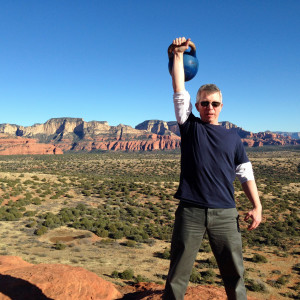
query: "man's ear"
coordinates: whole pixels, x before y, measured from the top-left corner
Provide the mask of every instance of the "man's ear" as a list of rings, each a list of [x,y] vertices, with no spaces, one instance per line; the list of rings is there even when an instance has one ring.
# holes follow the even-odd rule
[[[200,112],[199,107],[199,102],[198,102],[194,104],[196,105],[195,106],[198,112]]]

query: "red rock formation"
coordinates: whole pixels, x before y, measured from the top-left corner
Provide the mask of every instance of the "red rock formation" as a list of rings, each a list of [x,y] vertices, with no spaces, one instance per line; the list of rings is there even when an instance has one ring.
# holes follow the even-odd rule
[[[242,139],[243,144],[248,147],[253,147],[254,143],[255,143],[253,139]]]
[[[77,152],[78,151],[85,151],[87,152],[100,150],[105,151],[138,151],[171,150],[180,148],[179,128],[177,122],[167,122],[156,120],[152,120],[146,121],[136,126],[136,129],[126,125],[111,126],[106,122],[93,121],[89,122],[85,122],[80,118],[56,118],[48,120],[45,124],[37,124],[27,127],[16,125],[4,124],[0,124],[0,155],[31,154],[61,154],[67,151]],[[267,145],[296,145],[300,144],[300,139],[293,139],[289,136],[284,136],[277,133],[265,132],[254,133],[244,130],[229,122],[221,122],[220,125],[236,131],[242,139],[245,146],[252,147],[259,147]],[[6,135],[6,141],[2,138]]]
[[[120,299],[121,295],[119,291],[115,288],[113,284],[102,279],[95,274],[80,267],[75,267],[58,264],[43,264],[35,265],[27,263],[18,257],[6,256],[0,256],[0,300],[19,299],[52,300],[50,299],[61,300],[88,299],[100,299],[105,300]]]
[[[162,298],[164,286],[153,283],[141,283],[132,288],[127,286],[121,289],[121,293],[123,290],[124,297],[121,299],[128,300],[161,300]],[[214,286],[202,285],[192,287],[188,287],[187,291],[185,295],[184,300],[222,300],[227,299],[226,294],[224,288]],[[248,296],[248,300],[257,300],[256,298]]]
[[[42,154],[63,154],[63,151],[59,148],[51,144],[46,144],[40,143],[35,139],[17,137],[15,138],[6,138],[2,136],[1,135],[0,142],[0,155],[11,155]]]
[[[121,139],[117,140],[107,140],[103,139],[85,140],[80,141],[73,146],[72,150],[75,151],[88,151],[88,152],[97,150],[124,151],[143,151],[162,150],[166,149],[169,150],[179,148],[181,139],[177,136],[162,136],[154,134],[150,134],[147,139],[139,140],[141,139],[125,140]],[[60,142],[59,147],[63,149],[67,149],[70,142],[63,145]]]

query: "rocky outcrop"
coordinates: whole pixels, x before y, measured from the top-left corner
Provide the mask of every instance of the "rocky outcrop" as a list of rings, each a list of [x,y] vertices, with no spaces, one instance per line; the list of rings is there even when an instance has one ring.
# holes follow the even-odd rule
[[[117,288],[111,283],[106,281],[95,274],[80,267],[73,267],[68,265],[56,264],[40,264],[34,265],[24,261],[20,257],[12,256],[0,256],[0,300],[19,299],[52,300],[94,299],[109,300],[117,299],[130,300],[140,299],[141,300],[161,300],[163,295],[164,285],[152,283],[140,283],[134,286],[120,286]],[[198,300],[207,299],[222,300],[226,298],[225,289],[222,287],[203,285],[188,287],[184,300]],[[248,300],[256,300],[256,298],[248,296]]]
[[[161,300],[163,295],[164,285],[160,285],[153,283],[140,283],[132,287],[126,286],[120,290],[125,294],[122,300],[137,300],[135,299],[144,300]],[[188,287],[185,295],[184,300],[222,300],[227,299],[226,294],[224,288],[210,285],[200,285],[198,286]],[[246,298],[249,300],[257,300],[259,299],[249,296]]]
[[[240,127],[227,121],[223,122],[218,123],[227,129],[229,129],[237,132],[237,133],[241,138],[245,146],[252,147],[258,147],[270,145],[296,145],[300,144],[300,140],[291,138],[291,136],[287,135],[284,136],[278,133],[266,132],[253,133],[249,131],[247,131]],[[166,126],[164,121],[158,121],[146,121],[136,126],[136,128],[149,128],[152,132],[157,133],[157,129],[162,128],[157,124],[164,124],[164,128],[167,128],[166,131],[164,132],[170,131],[179,136],[180,136],[179,126],[177,122],[167,122],[167,127]]]
[[[132,139],[134,140],[120,139],[109,140],[98,138],[91,140],[83,140],[73,144],[72,149],[74,151],[87,151],[89,152],[99,150],[105,150],[118,151],[116,150],[125,151],[141,151],[166,150],[172,150],[176,149],[180,147],[180,138],[176,136],[161,136],[154,134],[152,134],[142,139]]]
[[[177,121],[169,121],[171,122],[167,122],[169,130],[175,134],[179,136],[180,136],[180,132],[179,127]]]
[[[277,146],[292,145],[296,145],[300,144],[300,140],[293,139],[289,136],[283,136],[279,134],[270,132],[261,132],[257,133],[252,133],[250,137],[252,139],[246,138],[242,139],[243,142],[245,146],[253,147],[270,146]]]
[[[4,136],[0,134],[0,155],[27,155],[32,154],[30,155],[41,154],[63,154],[63,153],[62,149],[51,144],[46,144],[40,143],[35,139],[15,137],[16,138],[10,138],[5,135]]]
[[[167,122],[159,120],[149,120],[139,124],[135,127],[135,129],[142,130],[150,131],[150,132],[161,135],[171,135],[171,131],[170,130]]]
[[[130,126],[120,124],[117,126],[109,126],[107,122],[101,122],[97,121],[85,122],[79,118],[56,118],[48,120],[45,124],[37,124],[28,127],[24,127],[16,125],[0,124],[0,134],[9,134],[11,138],[3,149],[3,154],[23,154],[38,154],[55,153],[55,154],[68,151],[95,151],[99,150],[108,151],[139,151],[168,150],[175,149],[180,147],[180,138],[170,131],[166,131],[167,123],[163,122],[155,125],[156,130],[160,131],[163,134],[154,134],[149,130],[135,129]],[[36,151],[30,150],[28,145],[35,145],[37,147]],[[48,151],[41,149],[45,144],[49,145]],[[12,140],[15,140],[16,144],[12,147]]]
[[[277,131],[273,133],[281,134],[280,135],[288,137],[288,136],[292,138],[293,139],[300,139],[300,132],[287,132]]]
[[[53,299],[58,300],[89,299],[101,299],[105,300],[120,299],[121,293],[117,290],[113,284],[106,281],[95,274],[80,267],[75,267],[59,264],[41,264],[35,265],[25,262],[20,257],[6,256],[0,256],[0,300],[17,299],[24,299],[49,300]]]
[[[227,129],[229,129],[233,130],[237,132],[241,138],[251,138],[253,135],[253,133],[245,130],[243,128],[239,127],[236,125],[227,121],[223,121],[225,122],[220,122],[219,124]]]
[[[75,152],[82,151],[138,151],[171,150],[180,148],[180,134],[178,125],[176,121],[167,122],[159,120],[151,120],[145,121],[134,128],[121,124],[117,126],[111,126],[105,121],[96,121],[86,122],[79,118],[53,118],[42,124],[36,124],[32,126],[25,127],[13,124],[0,124],[0,155],[31,154],[60,154],[64,152],[71,151]],[[242,139],[245,146],[252,147],[258,147],[268,145],[296,145],[300,144],[300,140],[293,139],[289,136],[283,136],[279,134],[269,132],[253,133],[245,130],[229,122],[221,122],[220,125],[228,129],[235,130]]]

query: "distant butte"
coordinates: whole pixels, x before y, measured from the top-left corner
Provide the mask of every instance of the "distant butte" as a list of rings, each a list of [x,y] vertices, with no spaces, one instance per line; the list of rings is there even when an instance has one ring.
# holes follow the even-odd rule
[[[142,151],[165,150],[172,150],[180,148],[180,134],[178,126],[175,121],[167,122],[159,120],[151,120],[145,121],[133,128],[129,126],[121,124],[117,126],[111,126],[105,121],[94,121],[86,122],[81,118],[53,118],[42,124],[36,124],[26,127],[13,124],[0,124],[0,155],[37,154],[62,154],[66,152],[77,152],[82,151],[89,152],[102,150],[103,151]],[[286,133],[282,135],[278,133],[267,132],[253,133],[245,130],[229,122],[221,122],[220,125],[237,132],[240,136],[245,146],[252,147],[259,147],[267,145],[296,145],[300,144],[300,139],[293,138]],[[299,137],[299,134],[293,133],[293,136]]]

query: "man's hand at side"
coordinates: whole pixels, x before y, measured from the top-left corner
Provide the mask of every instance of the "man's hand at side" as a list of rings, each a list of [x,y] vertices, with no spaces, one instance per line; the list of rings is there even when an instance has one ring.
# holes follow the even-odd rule
[[[253,209],[248,212],[244,219],[246,221],[247,221],[252,218],[252,223],[248,226],[248,230],[252,230],[258,227],[262,220],[262,206],[259,197],[256,184],[254,180],[250,180],[245,182],[241,185],[247,197],[253,205]]]
[[[252,230],[258,227],[262,220],[262,209],[260,208],[255,208],[253,209],[247,213],[244,219],[245,221],[249,221],[247,220],[252,219],[252,223],[248,226],[248,230]]]

